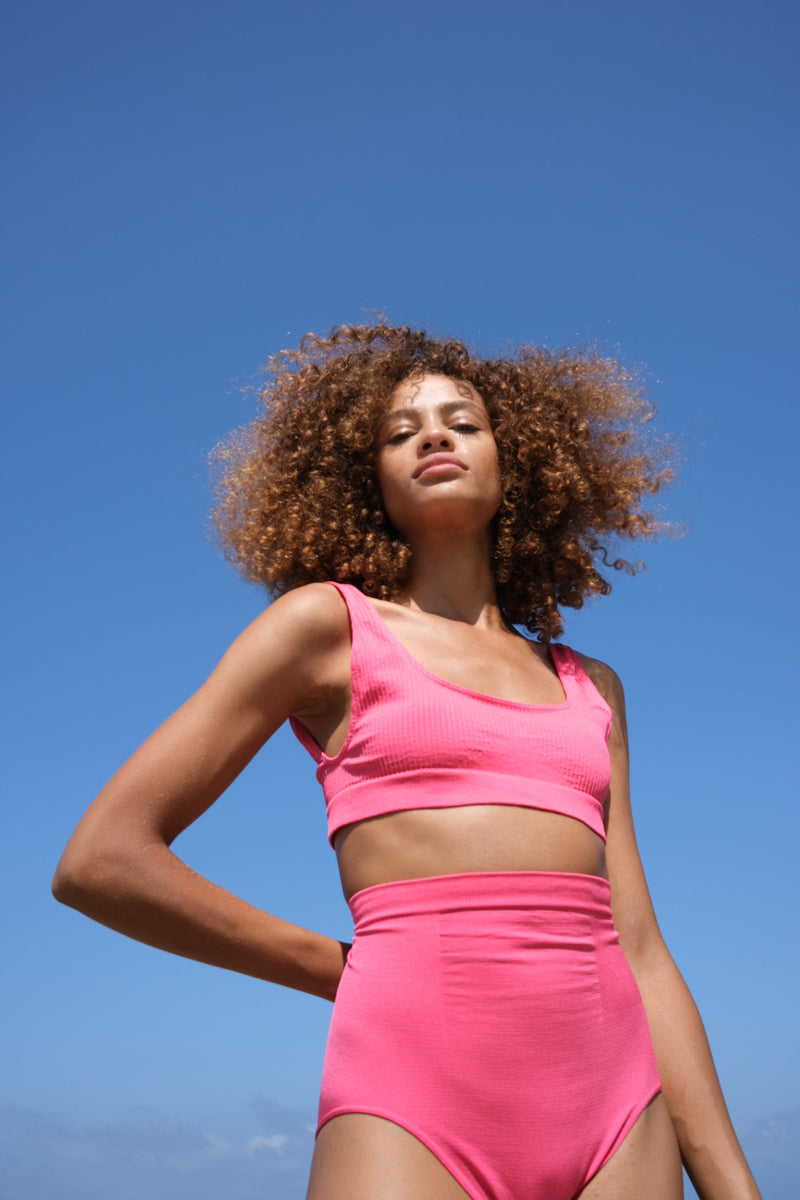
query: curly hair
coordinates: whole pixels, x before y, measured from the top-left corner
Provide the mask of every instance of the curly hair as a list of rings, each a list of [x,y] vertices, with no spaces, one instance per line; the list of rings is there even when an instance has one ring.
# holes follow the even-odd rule
[[[376,431],[396,386],[408,378],[435,373],[471,384],[483,398],[498,447],[503,499],[492,525],[492,563],[499,604],[505,619],[547,642],[563,632],[560,607],[580,608],[588,594],[607,594],[612,588],[597,566],[634,573],[642,565],[611,554],[613,539],[651,538],[669,527],[641,504],[644,497],[652,495],[673,478],[662,445],[645,437],[645,427],[655,413],[634,373],[592,349],[554,351],[525,345],[503,358],[482,359],[459,341],[437,339],[407,327],[394,327],[381,320],[377,325],[336,326],[327,338],[306,334],[295,351],[281,351],[267,362],[262,416],[234,434],[213,453],[219,472],[214,518],[221,546],[247,580],[263,583],[276,595],[311,582],[333,580],[354,583],[368,595],[391,601],[409,577],[411,550],[386,515],[376,477]]]

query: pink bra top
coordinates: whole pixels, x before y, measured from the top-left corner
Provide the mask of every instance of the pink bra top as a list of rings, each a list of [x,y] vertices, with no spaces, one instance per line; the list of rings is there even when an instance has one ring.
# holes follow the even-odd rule
[[[603,808],[611,777],[607,743],[613,714],[586,674],[576,653],[567,647],[554,644],[549,647],[566,698],[561,704],[535,705],[501,699],[473,691],[432,674],[418,662],[389,629],[368,599],[355,586],[335,583],[348,608],[351,628],[351,715],[346,741],[336,756],[325,755],[303,724],[291,717],[293,732],[319,765],[316,774],[325,794],[330,844],[339,829],[355,822],[396,811],[484,804],[504,804],[546,810],[578,819],[604,839]]]

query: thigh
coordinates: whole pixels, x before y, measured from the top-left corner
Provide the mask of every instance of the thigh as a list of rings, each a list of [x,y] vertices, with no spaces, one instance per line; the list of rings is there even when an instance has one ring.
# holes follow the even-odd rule
[[[306,1200],[470,1200],[468,1194],[427,1147],[402,1127],[382,1118],[367,1114],[351,1113],[333,1118],[324,1125],[317,1138]]]
[[[683,1200],[682,1168],[675,1134],[663,1094],[659,1093],[650,1103],[638,1119],[620,1147],[580,1193],[580,1200],[640,1200],[644,1195],[650,1200]]]

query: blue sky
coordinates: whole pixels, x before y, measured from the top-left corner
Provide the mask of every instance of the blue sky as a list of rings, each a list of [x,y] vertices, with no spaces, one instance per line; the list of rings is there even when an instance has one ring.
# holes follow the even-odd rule
[[[50,899],[49,878],[68,834],[94,794],[135,745],[197,686],[265,597],[237,580],[208,539],[208,451],[254,411],[247,389],[264,358],[302,335],[383,310],[391,320],[461,335],[486,354],[515,342],[592,343],[646,369],[664,427],[682,439],[681,477],[668,502],[686,535],[642,551],[650,569],[568,620],[566,641],[615,665],[627,686],[639,839],[663,930],[702,1010],[733,1115],[768,1200],[789,1200],[799,1167],[796,693],[796,449],[800,441],[794,348],[797,324],[797,7],[783,2],[464,3],[411,0],[404,5],[126,0],[7,2],[1,76],[6,112],[3,349],[7,585],[3,588],[6,830],[2,867],[5,909],[0,1200],[302,1197],[329,1009],[323,1002],[165,956],[99,928]],[[285,729],[176,849],[199,871],[282,916],[343,938],[350,932],[310,762]]]

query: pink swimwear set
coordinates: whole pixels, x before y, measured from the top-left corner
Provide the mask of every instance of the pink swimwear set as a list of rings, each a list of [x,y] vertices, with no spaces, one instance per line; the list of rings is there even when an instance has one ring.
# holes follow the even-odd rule
[[[342,1113],[370,1113],[401,1126],[427,1146],[473,1200],[573,1200],[620,1145],[660,1086],[644,1008],[614,928],[606,879],[578,873],[515,871],[447,875],[380,884],[358,891],[349,902],[356,930],[335,1002],[322,1083],[318,1128]],[[427,671],[397,639],[366,597],[352,585],[335,584],[348,608],[352,634],[352,705],[348,736],[339,754],[328,758],[297,720],[291,726],[316,761],[327,804],[330,841],[343,826],[390,812],[494,803],[548,810],[576,818],[604,838],[603,804],[609,785],[608,737],[612,714],[572,650],[558,644],[549,647],[566,697],[562,704],[532,705],[498,699],[458,686]]]

